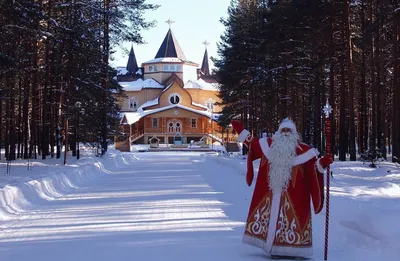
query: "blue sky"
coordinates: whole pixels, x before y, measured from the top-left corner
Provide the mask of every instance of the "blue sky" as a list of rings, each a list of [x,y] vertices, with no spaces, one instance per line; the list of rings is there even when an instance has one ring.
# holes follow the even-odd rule
[[[217,44],[220,40],[220,36],[224,33],[225,28],[220,22],[220,17],[227,17],[227,10],[231,0],[147,0],[146,3],[157,4],[161,6],[155,11],[148,11],[144,17],[148,20],[156,20],[156,26],[148,30],[142,31],[142,35],[146,44],[140,45],[134,44],[134,48],[138,64],[153,59],[157,52],[168,30],[169,26],[166,22],[170,17],[175,22],[170,26],[187,59],[197,63],[201,64],[204,53],[204,46],[202,43],[206,40],[210,43],[208,46],[209,57],[217,55]],[[110,62],[112,66],[126,66],[128,55],[119,47],[113,56],[114,60]],[[124,47],[130,49],[131,43],[124,43]],[[211,60],[209,65],[212,66]]]

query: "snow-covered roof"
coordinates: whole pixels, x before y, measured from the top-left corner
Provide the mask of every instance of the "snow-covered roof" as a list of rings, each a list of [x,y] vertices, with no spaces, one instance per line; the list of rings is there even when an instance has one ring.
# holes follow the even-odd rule
[[[126,70],[126,67],[118,66],[117,69],[117,75],[125,75],[129,72]]]
[[[147,79],[145,80],[141,79],[137,79],[136,81],[126,82],[119,82],[119,83],[122,87],[124,91],[139,91],[144,88],[163,88],[165,87],[153,79]]]
[[[207,117],[211,119],[211,112],[198,110],[191,108],[178,104],[174,104],[163,107],[149,110],[147,110],[143,111],[143,104],[141,107],[140,106],[136,112],[127,112],[121,113],[121,121],[124,115],[126,119],[128,124],[132,124],[138,121],[139,119],[148,115],[163,111],[174,108],[178,108],[193,112]],[[214,120],[218,119],[219,115],[220,114],[212,114]]]
[[[158,103],[158,99],[159,99],[158,97],[153,100],[149,101],[148,101],[141,105],[138,109],[146,108],[152,106],[159,104]]]
[[[143,89],[144,88],[158,88],[163,89],[165,86],[159,83],[153,79],[148,79],[144,80],[140,78],[134,81],[126,82],[119,82],[119,83],[122,87],[124,91],[139,91]],[[203,80],[204,79],[199,79],[196,81],[190,80],[186,82],[185,86],[184,84],[184,89],[198,89],[203,90],[218,91],[220,86],[216,83],[208,83]]]
[[[159,58],[156,58],[145,62],[142,64],[150,63],[167,62],[176,62],[180,63],[185,62],[185,61],[179,58],[173,57],[163,57]]]
[[[129,73],[126,68],[127,67],[119,66],[115,69],[117,70],[117,75],[127,75],[125,74]],[[142,70],[139,68],[136,72],[136,74],[141,75],[143,74]]]
[[[156,58],[145,62],[142,64],[159,63],[184,63],[189,64],[198,65],[197,63],[187,60],[179,59],[181,58],[171,57],[162,57],[160,58]]]
[[[150,101],[148,101],[141,105],[138,109],[141,109],[153,106],[158,104],[159,98],[159,97],[156,98]],[[207,106],[193,102],[192,101],[192,105],[196,106],[201,108],[208,109]]]
[[[219,89],[219,85],[215,83],[208,83],[203,80],[201,78],[196,81],[189,80],[184,86],[185,89],[198,89],[205,90],[218,91]]]
[[[194,105],[198,107],[205,108],[203,109],[208,109],[208,107],[204,105],[193,102],[192,101],[192,105]]]

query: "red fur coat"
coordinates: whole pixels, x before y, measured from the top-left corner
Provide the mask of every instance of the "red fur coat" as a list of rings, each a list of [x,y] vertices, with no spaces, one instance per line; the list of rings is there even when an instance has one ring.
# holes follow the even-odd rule
[[[296,151],[297,155],[294,159],[291,178],[287,189],[280,193],[273,194],[269,187],[268,181],[269,171],[269,163],[268,159],[269,149],[271,142],[271,138],[261,138],[263,139],[252,138],[245,129],[239,137],[249,149],[246,179],[249,185],[253,182],[253,161],[261,158],[258,174],[252,199],[248,215],[243,239],[245,243],[262,248],[265,252],[272,255],[291,256],[308,257],[312,255],[312,223],[311,206],[310,201],[312,200],[315,213],[319,213],[322,210],[324,201],[324,178],[322,173],[324,170],[319,163],[317,159],[319,152],[315,149],[303,143],[299,143]]]

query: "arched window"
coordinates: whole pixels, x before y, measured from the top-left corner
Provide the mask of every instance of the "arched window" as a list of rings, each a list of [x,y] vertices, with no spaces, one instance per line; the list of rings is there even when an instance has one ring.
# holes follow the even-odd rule
[[[168,130],[169,132],[173,132],[174,130],[174,125],[171,121],[168,125]]]
[[[179,104],[181,100],[181,98],[178,94],[174,93],[170,95],[168,101],[169,99],[169,103],[172,104]]]
[[[138,105],[137,99],[135,97],[131,97],[130,99],[129,97],[129,108],[132,109],[137,109]]]
[[[182,130],[182,122],[180,120],[174,119],[167,122],[168,129],[168,132],[176,133],[177,132],[181,132]]]
[[[206,106],[208,110],[209,111],[213,112],[214,111],[214,107],[215,101],[210,98],[206,101]]]

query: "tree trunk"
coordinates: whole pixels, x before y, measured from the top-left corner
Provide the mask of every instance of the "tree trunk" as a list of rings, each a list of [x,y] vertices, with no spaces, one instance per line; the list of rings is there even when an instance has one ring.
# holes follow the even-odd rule
[[[340,65],[341,82],[340,83],[340,101],[339,136],[339,161],[346,161],[346,156],[348,149],[348,131],[346,123],[346,99],[347,95],[346,76],[346,71],[345,69],[346,65],[345,52],[341,52],[339,61]],[[343,44],[344,51],[346,46],[345,45],[346,18],[342,15],[341,35]]]
[[[393,60],[394,73],[393,82],[393,93],[392,102],[393,106],[392,141],[393,145],[392,156],[393,154],[392,161],[395,162],[399,162],[400,158],[400,97],[400,80],[399,82],[400,74],[400,49],[399,45],[400,37],[400,9],[394,4],[395,11],[394,9],[394,22],[395,26],[394,27]]]
[[[102,81],[101,85],[103,90],[103,111],[102,134],[102,155],[106,154],[108,144],[107,140],[108,136],[108,118],[107,114],[108,114],[107,108],[108,100],[108,71],[109,49],[109,0],[104,0],[104,19],[103,23],[104,28],[103,51],[103,74]]]
[[[368,146],[368,138],[367,117],[367,113],[366,80],[366,56],[365,54],[367,45],[366,42],[365,15],[365,9],[364,0],[362,0],[361,5],[361,30],[362,34],[361,47],[361,61],[360,72],[361,76],[360,89],[360,99],[359,122],[359,132],[358,147],[359,153],[364,153]]]
[[[353,82],[354,82],[353,70],[352,47],[352,43],[350,31],[350,1],[346,0],[346,3],[344,9],[345,34],[346,41],[346,49],[347,67],[347,71],[349,95],[348,94],[349,101],[348,105],[349,115],[349,147],[350,161],[356,161],[356,150],[355,143],[356,139],[355,132],[355,123],[354,100],[354,86]]]
[[[371,38],[371,43],[370,64],[371,62],[370,68],[371,90],[371,97],[372,109],[370,119],[371,117],[370,123],[371,121],[371,129],[369,137],[370,140],[369,149],[373,156],[374,158],[375,156],[376,149],[377,133],[377,112],[376,114],[377,108],[377,98],[376,100],[378,86],[377,85],[375,75],[375,67],[374,63],[375,55],[375,38],[373,35]],[[370,24],[374,24],[375,19],[374,18],[374,7],[373,3],[371,3],[370,10]]]

